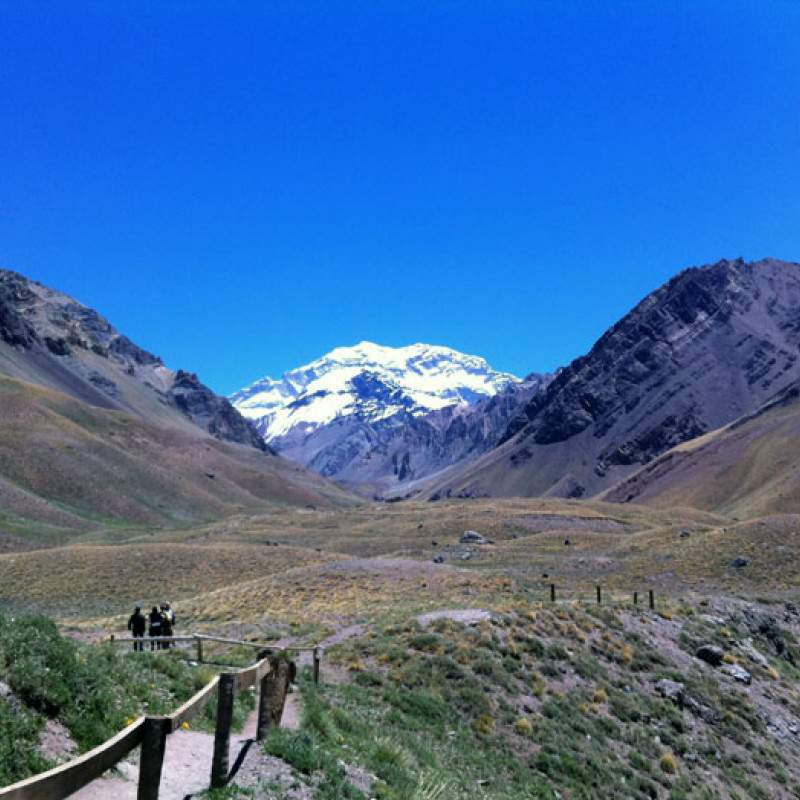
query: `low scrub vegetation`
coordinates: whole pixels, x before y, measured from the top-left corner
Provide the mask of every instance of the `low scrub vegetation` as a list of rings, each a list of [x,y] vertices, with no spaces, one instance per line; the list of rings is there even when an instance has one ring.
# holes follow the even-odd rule
[[[376,797],[393,800],[440,796],[450,798],[634,798],[759,798],[791,796],[800,789],[790,778],[789,760],[797,767],[795,748],[767,733],[767,703],[800,716],[794,688],[771,675],[769,666],[750,664],[762,685],[750,696],[734,680],[687,652],[678,630],[685,622],[698,640],[713,641],[726,626],[709,617],[701,619],[688,605],[677,605],[671,615],[591,606],[565,605],[539,608],[518,607],[471,626],[442,618],[426,626],[414,621],[376,627],[359,640],[343,644],[328,654],[327,669],[339,670],[348,679],[319,688],[303,682],[304,718],[300,731],[274,731],[266,749],[291,764],[299,779],[316,786],[316,797]],[[372,788],[366,796],[347,779],[347,764],[371,774]],[[684,682],[684,700],[666,697],[656,687],[661,679]],[[771,661],[794,660],[790,644]],[[727,639],[728,650],[745,658],[733,637]],[[728,613],[730,627],[738,610]]]

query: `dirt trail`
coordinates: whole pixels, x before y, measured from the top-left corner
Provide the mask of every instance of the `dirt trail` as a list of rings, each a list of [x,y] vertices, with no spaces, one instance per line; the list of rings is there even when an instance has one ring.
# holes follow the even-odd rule
[[[209,788],[214,739],[213,734],[189,730],[179,730],[168,737],[159,794],[160,800],[179,800],[201,792]],[[136,800],[138,777],[138,749],[129,758],[118,765],[120,775],[107,774],[71,796],[77,800]],[[231,735],[230,764],[240,770],[264,775],[268,767],[270,775],[281,768],[281,762],[264,755],[255,738],[257,723],[257,709],[249,717],[242,733]],[[281,726],[296,729],[299,725],[299,705],[297,692],[287,695]]]
[[[209,789],[214,738],[212,734],[189,730],[179,730],[168,737],[159,794],[160,800],[181,800]],[[290,779],[290,770],[281,760],[265,755],[255,739],[257,724],[257,709],[249,717],[241,734],[231,735],[230,763],[235,771],[232,780],[241,786],[254,785],[271,780],[282,783]],[[116,774],[110,772],[71,796],[77,800],[136,800],[138,780],[138,763],[139,753],[138,748],[129,758],[117,765]],[[287,696],[280,727],[298,729],[300,722],[300,698],[298,692],[290,692]],[[365,629],[364,625],[353,625],[340,630],[319,644],[323,648],[363,634]],[[298,667],[312,663],[312,653],[308,651],[297,652]],[[294,792],[287,787],[287,797],[304,797],[302,791]],[[290,648],[295,642],[288,639],[276,644]]]

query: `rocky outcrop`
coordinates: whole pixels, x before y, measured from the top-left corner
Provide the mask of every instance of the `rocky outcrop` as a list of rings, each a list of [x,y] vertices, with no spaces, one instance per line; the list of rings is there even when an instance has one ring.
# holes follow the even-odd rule
[[[189,418],[218,438],[243,443],[264,451],[272,452],[260,436],[252,423],[241,416],[228,400],[217,395],[200,381],[197,375],[180,370],[176,374],[172,385],[167,394],[170,401]]]

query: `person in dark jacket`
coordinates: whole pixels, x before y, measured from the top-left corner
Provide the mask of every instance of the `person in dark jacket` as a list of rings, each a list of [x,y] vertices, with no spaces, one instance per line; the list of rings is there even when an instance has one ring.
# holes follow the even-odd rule
[[[171,637],[173,634],[173,616],[168,603],[163,603],[160,608],[162,621],[161,624],[161,636]],[[168,649],[172,644],[168,641],[163,643],[164,649]]]
[[[146,616],[141,612],[141,607],[137,605],[128,622],[128,630],[132,631],[133,638],[143,638],[147,624]],[[134,651],[144,651],[144,642],[134,642],[133,647]]]
[[[149,615],[149,637],[160,637],[162,633],[162,617],[161,613],[157,607],[154,605]],[[161,649],[162,645],[161,642],[151,642],[151,651],[155,649]]]

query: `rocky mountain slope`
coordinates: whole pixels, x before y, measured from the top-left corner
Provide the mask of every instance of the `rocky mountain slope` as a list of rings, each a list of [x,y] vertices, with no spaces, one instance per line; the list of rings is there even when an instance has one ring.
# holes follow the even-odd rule
[[[372,494],[432,473],[461,460],[474,458],[492,448],[523,404],[547,381],[543,376],[532,376],[521,382],[510,375],[493,371],[484,360],[442,347],[418,345],[395,349],[364,342],[354,347],[338,349],[307,366],[285,374],[279,382],[266,378],[233,395],[231,400],[242,413],[254,420],[266,440],[282,455],[317,472]]]
[[[250,422],[188,372],[170,370],[155,356],[138,347],[92,310],[62,294],[8,271],[0,272],[0,550],[26,548],[84,534],[104,525],[185,525],[245,512],[261,513],[275,503],[328,506],[358,502],[352,495],[272,454]]]
[[[422,496],[467,495],[547,495],[573,497],[591,496],[614,484],[671,447],[719,428],[752,410],[800,377],[800,265],[771,259],[747,263],[740,259],[686,270],[647,297],[600,339],[588,354],[561,371],[545,391],[536,394],[509,426],[499,447],[466,468],[456,468],[422,487]]]
[[[603,495],[603,499],[612,502],[636,502],[663,508],[684,505],[743,518],[782,513],[800,513],[800,462],[797,458],[797,443],[800,439],[800,382],[795,381],[754,412],[716,431],[673,448],[626,478]]]
[[[218,396],[191,373],[168,369],[160,358],[138,347],[96,312],[66,295],[7,270],[0,270],[0,373],[61,391],[96,407],[133,413],[144,419],[161,419],[179,423],[191,422],[221,440],[241,443],[262,450],[267,448],[255,428],[232,407],[228,400]]]

